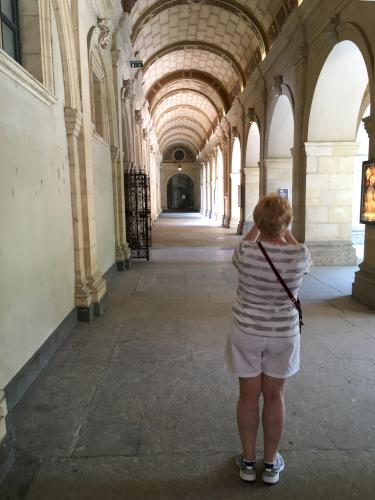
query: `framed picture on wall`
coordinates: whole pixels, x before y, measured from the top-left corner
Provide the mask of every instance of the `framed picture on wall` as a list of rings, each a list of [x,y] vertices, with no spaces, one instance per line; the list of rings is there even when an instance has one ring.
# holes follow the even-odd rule
[[[364,224],[375,224],[375,160],[363,162],[362,167],[361,201],[360,214],[360,222]]]

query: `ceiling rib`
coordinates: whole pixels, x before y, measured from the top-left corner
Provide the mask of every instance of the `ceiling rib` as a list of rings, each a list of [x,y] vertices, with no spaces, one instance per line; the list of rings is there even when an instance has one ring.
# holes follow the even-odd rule
[[[186,131],[184,132],[177,132],[171,133],[167,136],[165,136],[161,142],[161,144],[162,144],[173,137],[189,138],[192,143],[199,149],[200,145],[203,141],[196,138],[196,135],[191,135],[190,132]]]
[[[186,104],[182,104],[184,105],[179,105],[173,106],[162,112],[155,122],[154,123],[155,128],[157,128],[161,118],[176,109],[181,110],[185,108],[201,114],[207,119],[210,124],[212,129],[214,125],[214,123],[208,115],[203,111],[195,106],[190,105]],[[188,116],[192,116],[190,115],[185,115]]]
[[[177,122],[186,121],[191,122],[195,126],[201,129],[203,137],[204,136],[206,136],[209,132],[209,130],[206,130],[201,123],[197,120],[190,116],[184,115],[177,115],[177,116],[173,118],[170,122],[165,121],[161,126],[160,129],[156,129],[156,133],[158,134],[162,134],[164,130],[166,124]]]
[[[160,0],[144,11],[137,20],[134,25],[131,37],[132,43],[134,44],[145,24],[150,21],[156,16],[162,12],[172,7],[195,3],[218,7],[236,15],[238,17],[244,19],[249,26],[256,37],[258,42],[261,54],[263,60],[269,49],[268,40],[261,24],[253,13],[234,0]]]
[[[173,135],[168,132],[179,130],[178,134],[179,132],[180,134],[182,130],[184,131],[188,131],[192,133],[197,136],[198,140],[202,143],[205,138],[206,137],[201,137],[199,133],[192,127],[186,126],[184,126],[179,129],[176,129],[176,127],[172,127],[166,130],[159,136],[158,137],[161,143],[165,137],[166,136]]]
[[[166,55],[182,50],[197,49],[203,52],[208,52],[213,53],[224,59],[233,69],[236,74],[242,88],[246,85],[246,77],[240,65],[230,53],[222,48],[212,44],[200,41],[181,41],[183,42],[178,42],[165,46],[156,52],[148,59],[144,62],[143,71],[144,72],[158,59]]]
[[[191,88],[181,88],[174,90],[164,95],[163,96],[160,100],[156,102],[152,108],[150,107],[150,113],[152,116],[157,107],[163,103],[163,101],[170,97],[179,93],[190,92],[192,92],[200,95],[209,101],[211,105],[215,108],[217,115],[220,116],[224,113],[220,110],[212,100],[212,99],[207,96],[204,92]]]
[[[158,80],[151,86],[146,95],[146,97],[151,107],[156,96],[159,90],[169,84],[183,79],[188,79],[195,80],[208,85],[217,93],[223,103],[223,106],[226,113],[229,111],[232,100],[220,81],[208,73],[197,70],[185,70],[183,71],[180,70],[169,73]]]

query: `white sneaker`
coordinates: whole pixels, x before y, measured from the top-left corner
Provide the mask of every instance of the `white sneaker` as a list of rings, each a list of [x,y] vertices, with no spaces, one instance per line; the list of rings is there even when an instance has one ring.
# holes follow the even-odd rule
[[[264,469],[262,475],[262,479],[264,483],[269,484],[276,484],[279,480],[279,475],[285,468],[285,463],[282,456],[278,452],[275,464],[268,464],[264,463]]]
[[[246,463],[244,462],[242,453],[236,457],[236,463],[240,470],[239,474],[241,479],[248,482],[252,482],[256,480],[256,462]]]

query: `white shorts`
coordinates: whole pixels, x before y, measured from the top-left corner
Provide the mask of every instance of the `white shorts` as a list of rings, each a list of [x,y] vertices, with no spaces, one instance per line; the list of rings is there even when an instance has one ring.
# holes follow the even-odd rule
[[[262,373],[269,376],[282,379],[290,377],[299,371],[300,363],[300,334],[285,338],[267,337],[245,334],[234,324],[232,331],[228,336],[225,357],[225,366],[228,371],[242,378],[256,377]]]

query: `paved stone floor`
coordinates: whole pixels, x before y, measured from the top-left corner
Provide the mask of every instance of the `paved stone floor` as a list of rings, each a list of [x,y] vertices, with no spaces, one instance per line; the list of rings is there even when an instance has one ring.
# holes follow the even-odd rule
[[[251,485],[239,481],[233,458],[239,449],[235,420],[237,381],[223,371],[223,353],[226,333],[231,326],[231,311],[236,275],[230,261],[232,249],[238,239],[233,230],[214,227],[197,215],[168,214],[162,217],[155,227],[151,262],[134,262],[130,271],[117,274],[111,283],[107,310],[104,316],[90,324],[79,324],[14,410],[12,416],[18,438],[18,463],[0,491],[1,499],[18,500],[169,500],[316,499],[342,500],[351,499],[375,499],[375,314],[349,297],[355,268],[313,268],[311,275],[306,276],[301,294],[304,306],[305,325],[302,342],[302,371],[289,382],[287,393],[287,423],[281,447],[287,466],[278,485],[267,488],[259,481]]]

